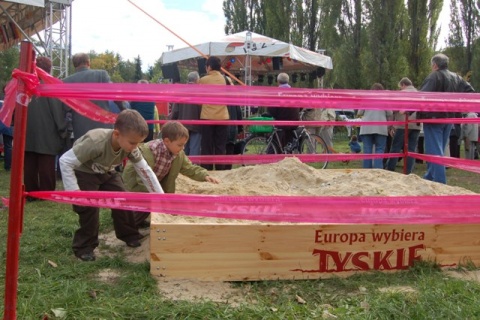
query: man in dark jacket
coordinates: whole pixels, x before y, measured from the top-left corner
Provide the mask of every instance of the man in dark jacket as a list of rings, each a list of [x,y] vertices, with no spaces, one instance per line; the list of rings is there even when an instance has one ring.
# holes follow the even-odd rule
[[[87,53],[77,53],[72,57],[72,61],[75,68],[75,73],[72,75],[64,79],[63,82],[68,83],[107,83],[111,82],[108,73],[104,70],[100,70],[90,69],[90,59]],[[98,128],[113,128],[113,124],[108,124],[92,120],[79,114],[72,110],[72,121],[74,140],[78,139],[90,130]],[[109,105],[107,100],[100,100],[96,101],[91,101],[105,110],[110,111]]]
[[[24,179],[25,191],[29,192],[34,191],[50,191],[55,190],[56,183],[55,162],[56,157],[62,149],[67,132],[67,124],[65,118],[65,110],[59,100],[51,98],[39,97],[33,96],[31,101],[28,106],[25,152]],[[46,57],[38,57],[35,64],[49,74],[51,70],[51,60]],[[26,198],[30,200],[34,198]]]
[[[458,75],[448,70],[448,66],[449,58],[443,54],[437,54],[432,57],[431,62],[432,71],[423,82],[420,91],[433,92],[475,92],[471,85]],[[448,142],[449,136],[452,128],[452,124],[438,123],[424,123],[423,126],[424,133],[425,151],[426,154],[444,156],[444,151]],[[441,183],[446,184],[446,171],[444,165],[427,162],[427,171],[424,176],[425,179]],[[433,119],[457,117],[456,112],[417,112],[417,119]]]
[[[295,107],[269,107],[268,112],[275,120],[286,121],[299,121],[299,113],[300,109]],[[283,148],[290,142],[292,142],[295,136],[294,131],[298,126],[283,126],[280,128],[284,131],[279,132],[279,138],[281,141]],[[279,84],[279,88],[292,88],[289,84],[289,78],[288,74],[284,73],[280,73],[277,77],[277,81]]]
[[[170,119],[175,120],[199,120],[201,111],[201,105],[193,104],[175,104],[172,109]],[[186,155],[191,156],[196,156],[201,154],[201,136],[200,125],[189,125],[185,124],[184,126],[188,129],[189,133],[189,138],[185,146],[184,151]],[[198,72],[194,71],[189,73],[187,78],[188,84],[197,84],[199,80],[199,76]]]

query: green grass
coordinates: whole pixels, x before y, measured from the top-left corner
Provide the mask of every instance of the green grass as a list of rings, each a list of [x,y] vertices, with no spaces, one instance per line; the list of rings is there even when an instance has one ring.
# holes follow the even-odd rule
[[[92,263],[84,263],[74,258],[70,247],[73,234],[77,227],[77,217],[69,205],[46,202],[32,202],[25,205],[24,229],[21,241],[17,312],[19,319],[41,319],[46,315],[51,319],[56,319],[53,310],[61,308],[66,310],[66,319],[321,319],[329,313],[340,319],[480,319],[480,287],[478,283],[450,278],[432,263],[420,263],[410,270],[394,273],[373,272],[350,277],[321,280],[244,282],[231,284],[241,292],[245,302],[239,306],[199,300],[194,302],[168,300],[158,292],[156,281],[150,276],[148,263],[137,264],[126,262],[121,249],[111,257],[104,256]],[[463,187],[480,193],[477,174],[451,169],[447,171],[449,184]],[[9,184],[9,175],[0,167],[0,196],[8,196]],[[0,296],[4,294],[6,245],[2,245],[0,251],[3,262],[0,268]],[[0,237],[6,244],[8,213],[4,208],[0,213]],[[110,215],[106,209],[101,211],[101,233],[112,230]],[[111,281],[103,281],[96,276],[104,269],[114,270],[119,276]],[[348,164],[331,163],[328,168],[360,168],[360,161],[353,161]],[[335,149],[346,152],[346,140],[335,141]],[[384,291],[380,288],[409,287],[409,291]],[[419,165],[414,173],[421,174],[425,169],[425,165]],[[54,261],[59,267],[53,268],[48,261]],[[298,302],[296,296],[305,300],[304,305]],[[0,309],[3,315],[3,302]],[[93,299],[92,291],[97,295]]]

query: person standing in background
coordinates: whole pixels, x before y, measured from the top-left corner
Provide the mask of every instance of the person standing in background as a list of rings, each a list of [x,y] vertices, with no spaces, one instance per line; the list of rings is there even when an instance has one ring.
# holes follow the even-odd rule
[[[111,82],[108,73],[104,70],[90,69],[90,59],[87,53],[77,53],[72,58],[73,65],[75,68],[75,73],[69,76],[62,81],[65,83],[107,83]],[[73,139],[74,141],[85,134],[90,130],[98,128],[113,128],[113,125],[92,120],[79,114],[73,110],[71,110],[71,114],[73,134]],[[109,105],[107,100],[91,101],[106,111],[110,111]],[[64,105],[67,109],[68,106]]]
[[[420,91],[429,92],[474,92],[473,87],[466,81],[458,75],[448,70],[449,57],[443,54],[436,54],[431,59],[431,65],[432,71],[423,82]],[[448,123],[424,123],[423,126],[425,146],[425,154],[443,157],[453,125]],[[431,162],[427,162],[427,170],[423,178],[427,180],[446,184],[446,169],[444,165]],[[437,119],[455,117],[455,112],[417,112],[417,119]]]
[[[155,102],[137,101],[131,101],[130,104],[130,108],[139,112],[146,121],[154,120],[155,111],[156,107]],[[154,130],[154,124],[152,123],[148,123],[148,127],[149,131],[148,135],[144,142],[147,142],[153,140]],[[139,79],[138,84],[149,84],[148,80],[140,80]]]
[[[326,108],[314,108],[316,109],[311,109],[305,113],[304,120],[309,121],[336,121],[336,114],[334,109]],[[311,127],[307,127],[310,133],[315,134],[321,137],[324,141],[331,152],[333,151],[333,142],[334,126],[325,125],[323,126]]]
[[[33,96],[28,106],[25,151],[24,177],[25,191],[29,192],[36,191],[50,191],[55,190],[56,184],[56,173],[55,169],[56,157],[62,149],[67,133],[67,123],[65,117],[65,110],[59,100],[51,98]],[[50,73],[52,64],[50,59],[46,57],[38,57],[35,64],[49,74]],[[27,197],[27,200],[35,199]]]
[[[179,103],[174,105],[170,117],[171,120],[199,120],[201,112],[201,106],[197,104]],[[188,129],[189,134],[189,138],[185,146],[184,152],[188,156],[196,156],[201,154],[201,140],[202,136],[201,131],[201,125],[196,125],[187,124],[183,125]],[[198,72],[194,71],[189,73],[187,79],[187,84],[197,84],[199,81],[199,76]]]
[[[363,144],[363,150],[365,154],[381,154],[385,152],[386,143],[388,132],[388,125],[365,125],[360,127],[360,134]],[[357,114],[359,116],[363,116],[362,121],[390,121],[393,117],[392,111],[374,110],[359,110]],[[363,159],[363,168],[368,168],[383,169],[383,158],[378,158],[374,159]],[[371,90],[384,90],[383,86],[379,83],[372,84]]]
[[[224,125],[202,125],[201,128],[202,137],[201,142],[201,155],[225,155],[228,133],[228,126]],[[199,84],[212,85],[226,85],[226,81],[224,77],[220,72],[221,66],[221,62],[219,58],[211,55],[206,61],[207,75],[203,77],[199,80]],[[217,105],[203,104],[201,110],[200,119],[205,120],[229,120],[229,115],[228,110],[226,105]],[[213,170],[213,164],[202,164],[202,167],[208,170]],[[218,170],[223,170],[223,165],[216,165],[214,167]]]
[[[461,125],[462,132],[462,136],[465,140],[465,158],[467,159],[474,160],[478,142],[479,134],[479,127],[478,123],[465,123]],[[479,118],[475,112],[470,112],[465,115],[465,118]]]
[[[0,133],[2,136],[3,149],[4,157],[4,168],[7,172],[11,170],[12,153],[13,143],[13,117],[12,119],[12,125],[9,127],[5,126],[4,124],[0,122]],[[3,101],[0,105],[0,110],[2,106],[3,108]],[[3,92],[5,92],[5,87],[3,87]]]
[[[238,134],[243,132],[244,130],[242,125],[228,125],[228,136],[226,146],[226,155],[232,155],[241,153],[238,147],[236,149],[237,138]],[[235,121],[239,120],[243,120],[242,111],[240,106],[234,105],[227,106],[229,115],[229,119]],[[225,78],[227,85],[234,85],[232,81],[229,77],[225,76]],[[225,164],[223,170],[232,170],[232,164]]]
[[[399,153],[404,148],[405,124],[391,126],[389,132],[393,132],[393,137],[391,147],[388,153]],[[408,152],[415,152],[417,147],[418,139],[422,125],[419,123],[408,123]],[[401,91],[410,92],[417,92],[417,89],[413,85],[410,79],[406,77],[403,77],[398,84]],[[398,161],[397,157],[393,158],[388,158],[386,165],[386,169],[390,171],[394,171]],[[399,111],[394,111],[394,121],[405,122],[405,112]],[[414,158],[408,157],[407,160],[407,168],[406,173],[409,174],[412,172],[415,161]],[[416,112],[414,112],[408,116],[408,120],[416,120]]]
[[[300,109],[296,107],[269,107],[268,112],[275,120],[286,121],[299,121],[299,113]],[[281,126],[281,131],[278,132],[279,137],[283,149],[290,142],[292,142],[295,137],[294,130],[299,126]],[[289,78],[288,74],[284,73],[280,73],[277,77],[278,87],[288,89],[292,87],[289,84]]]

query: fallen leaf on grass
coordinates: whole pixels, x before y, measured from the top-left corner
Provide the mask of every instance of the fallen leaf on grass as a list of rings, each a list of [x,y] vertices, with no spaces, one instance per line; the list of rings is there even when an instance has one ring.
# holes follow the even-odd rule
[[[324,310],[322,314],[322,318],[325,319],[337,319],[338,317],[331,313],[327,310]]]
[[[369,310],[370,306],[368,302],[367,301],[363,301],[360,303],[360,307],[367,311]]]
[[[277,312],[279,310],[277,308],[273,307],[272,307],[269,309],[273,312]]]
[[[54,268],[57,268],[58,266],[56,263],[50,260],[47,261],[50,266]]]
[[[94,290],[90,290],[89,292],[88,290],[88,294],[92,299],[96,299],[97,297],[96,291]]]
[[[65,319],[67,315],[67,311],[63,308],[55,308],[57,309],[52,309],[50,310],[54,313],[55,317],[62,319]]]
[[[305,304],[306,302],[303,298],[297,295],[295,296],[297,301],[297,302],[301,304]]]

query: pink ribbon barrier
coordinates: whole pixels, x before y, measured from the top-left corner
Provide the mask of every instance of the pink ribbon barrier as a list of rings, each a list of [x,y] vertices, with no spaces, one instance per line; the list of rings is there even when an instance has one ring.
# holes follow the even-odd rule
[[[287,126],[304,126],[308,127],[321,126],[347,126],[380,125],[389,125],[404,126],[406,121],[364,121],[358,118],[359,121],[352,122],[338,121],[289,121],[267,120],[190,120],[175,120],[187,125],[264,125]],[[448,124],[457,123],[461,124],[470,123],[480,123],[480,117],[478,118],[441,118],[433,119],[409,120],[408,123],[433,123]],[[172,120],[149,120],[145,122],[152,124],[156,123],[163,124]]]
[[[477,111],[480,100],[480,94],[466,93],[444,93],[387,91],[315,89],[293,88],[286,90],[281,88],[257,86],[253,87],[241,86],[190,85],[178,84],[152,84],[148,85],[103,83],[65,83],[47,73],[40,68],[36,68],[36,74],[29,74],[14,69],[13,77],[25,83],[27,95],[35,94],[39,96],[58,98],[79,113],[100,122],[114,123],[116,115],[97,106],[88,100],[128,100],[165,102],[225,104],[231,105],[293,107],[310,108],[327,108],[342,109],[345,105],[357,109],[403,110],[408,111],[420,110],[425,111],[456,111],[460,112]],[[7,91],[6,103],[0,114],[0,120],[9,125],[14,105],[9,101],[15,101],[13,90]],[[313,121],[306,125],[343,125],[340,123],[329,123]],[[398,124],[393,122],[364,122],[360,125]],[[435,119],[431,122],[462,123],[468,123],[464,120],[445,122],[448,119]],[[274,122],[275,125],[298,125],[301,123],[289,122]],[[204,122],[200,124],[221,124],[218,122]],[[42,80],[43,84],[38,81],[37,75]],[[480,120],[467,120],[476,123]],[[17,88],[12,84],[10,88]]]
[[[413,197],[391,197],[329,196],[325,197],[295,196],[229,196],[135,193],[130,192],[56,191],[52,192],[42,191],[27,194],[33,197],[52,201],[79,205],[149,212],[162,212],[171,214],[232,219],[240,219],[271,222],[367,224],[433,224],[448,223],[453,224],[480,223],[480,195],[425,196]]]
[[[347,104],[349,108],[357,109],[421,111],[456,111],[460,112],[477,111],[480,103],[480,94],[472,93],[444,93],[422,92],[377,91],[367,90],[340,90],[292,88],[287,90],[281,88],[257,86],[220,86],[216,85],[152,84],[147,85],[108,83],[85,84],[81,83],[69,83],[65,84],[40,84],[36,91],[36,95],[48,97],[105,100],[116,100],[170,102],[182,103],[257,106],[295,107],[308,108],[326,108],[343,109]]]
[[[334,154],[279,154],[257,155],[235,155],[221,156],[217,155],[193,156],[189,156],[191,162],[199,164],[207,163],[210,164],[240,164],[244,165],[265,164],[278,162],[286,158],[291,157],[297,158],[304,163],[311,163],[329,161],[346,161],[366,159],[371,159],[403,157],[403,153],[372,154],[348,154],[336,153]]]
[[[17,97],[16,94],[18,80],[14,78],[10,81],[8,83],[5,88],[5,97],[3,105],[0,109],[0,121],[4,123],[6,126],[10,126],[12,121],[12,117]],[[24,102],[28,104],[28,100]],[[18,99],[22,98],[19,95]]]
[[[457,158],[436,156],[434,155],[429,155],[407,152],[408,156],[425,161],[434,163],[467,171],[476,173],[480,173],[480,161],[476,160],[461,159]]]

